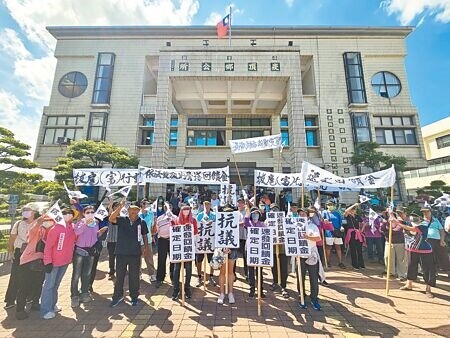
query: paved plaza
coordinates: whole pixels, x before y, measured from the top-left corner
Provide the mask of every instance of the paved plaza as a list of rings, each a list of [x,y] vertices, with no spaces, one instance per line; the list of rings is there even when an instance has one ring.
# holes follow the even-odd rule
[[[391,281],[392,290],[389,299],[385,297],[385,281],[379,276],[383,268],[378,264],[368,264],[366,270],[361,273],[348,268],[344,270],[332,267],[326,272],[330,287],[319,287],[322,311],[318,312],[310,307],[306,310],[299,310],[296,298],[294,273],[289,276],[288,284],[291,296],[287,301],[278,293],[270,292],[271,270],[265,270],[265,288],[267,296],[262,302],[262,317],[257,316],[257,299],[248,299],[248,286],[241,273],[242,258],[238,260],[238,280],[235,284],[236,305],[220,305],[216,303],[218,288],[207,287],[207,291],[193,287],[193,296],[183,308],[180,302],[174,302],[170,297],[172,290],[169,281],[158,289],[148,282],[148,277],[145,273],[141,285],[141,303],[133,308],[128,301],[112,309],[109,305],[114,285],[107,277],[107,262],[105,254],[101,260],[94,287],[93,302],[74,309],[70,307],[70,286],[71,266],[67,271],[60,289],[59,305],[64,309],[52,320],[41,320],[37,312],[32,312],[27,320],[21,321],[15,320],[15,308],[1,311],[0,337],[210,337],[270,337],[337,336],[381,336],[385,337],[396,336],[412,337],[427,336],[450,336],[450,284],[448,278],[441,275],[438,280],[438,288],[434,289],[435,299],[425,297],[423,284],[415,284],[415,291],[410,292],[398,290],[401,285],[398,281]],[[10,265],[6,263],[0,267],[1,300],[3,300],[8,281]],[[196,283],[193,277],[191,284]]]

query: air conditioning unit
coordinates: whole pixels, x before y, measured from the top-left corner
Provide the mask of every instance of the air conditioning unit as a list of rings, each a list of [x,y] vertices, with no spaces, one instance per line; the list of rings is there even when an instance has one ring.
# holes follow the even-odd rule
[[[66,145],[70,144],[71,139],[70,138],[62,137],[58,137],[57,140],[57,144],[62,145]]]

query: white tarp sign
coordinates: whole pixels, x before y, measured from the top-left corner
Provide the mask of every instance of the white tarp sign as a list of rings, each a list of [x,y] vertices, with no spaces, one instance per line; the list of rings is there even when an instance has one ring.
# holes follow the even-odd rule
[[[196,249],[196,253],[213,253],[215,248],[214,246],[215,236],[215,225],[212,221],[212,217],[208,216],[205,212],[203,219],[198,223],[198,234],[195,239]]]
[[[234,155],[236,153],[241,153],[257,151],[264,150],[268,149],[281,148],[282,142],[281,134],[266,136],[260,137],[250,138],[238,140],[229,140],[231,151]]]
[[[344,178],[333,174],[319,167],[304,161],[302,167],[303,182],[308,189],[317,189],[325,191],[357,191],[361,189],[370,189],[390,187],[396,182],[396,175],[394,166],[388,169],[369,174]]]
[[[75,186],[120,186],[137,185],[139,176],[137,169],[125,169],[103,168],[90,168],[85,169],[73,169],[73,174],[74,182]]]
[[[220,198],[220,206],[230,205],[235,206],[237,205],[236,188],[236,184],[222,184],[220,187],[219,200]]]
[[[146,183],[166,183],[187,184],[191,183],[196,184],[224,184],[229,182],[229,166],[223,168],[205,169],[159,169],[144,167],[139,167],[139,171],[141,176],[141,182]]]
[[[255,186],[264,187],[270,187],[279,188],[292,187],[296,188],[302,186],[302,174],[300,173],[287,174],[281,173],[275,173],[259,170],[255,170],[254,173]]]
[[[272,234],[274,238],[274,244],[282,244],[285,242],[284,225],[284,219],[285,217],[284,212],[268,212],[267,215],[266,223],[268,227],[272,229]]]
[[[272,230],[268,227],[249,227],[247,234],[247,265],[252,266],[269,267],[273,266],[273,241]]]
[[[239,240],[239,229],[240,211],[235,211],[233,212],[219,212],[216,214],[215,231],[215,248],[239,248],[240,241]]]
[[[193,229],[193,224],[188,225],[170,226],[170,263],[176,263],[184,261],[191,261],[195,259],[195,247]]]
[[[307,257],[310,255],[311,249],[307,240],[303,238],[306,232],[306,225],[307,219],[303,217],[285,217],[284,221],[285,243],[285,248],[286,256],[298,256]]]

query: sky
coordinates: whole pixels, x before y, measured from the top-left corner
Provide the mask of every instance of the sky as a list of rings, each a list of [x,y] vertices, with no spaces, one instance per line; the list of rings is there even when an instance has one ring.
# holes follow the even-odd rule
[[[413,104],[418,108],[421,125],[427,125],[450,115],[450,82],[448,78],[450,74],[450,0],[253,0],[215,1],[207,0],[0,0],[0,125],[11,129],[19,139],[31,145],[34,149],[43,108],[48,103],[56,62],[53,53],[56,41],[45,29],[46,26],[57,25],[75,26],[80,25],[215,25],[228,11],[230,4],[233,9],[232,24],[241,25],[314,25],[337,26],[416,26],[415,30],[407,39],[406,67],[410,92]]]

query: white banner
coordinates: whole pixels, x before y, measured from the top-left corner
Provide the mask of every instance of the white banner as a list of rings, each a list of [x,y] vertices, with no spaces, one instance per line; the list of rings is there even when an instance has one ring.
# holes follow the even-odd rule
[[[361,189],[369,189],[390,187],[396,182],[396,175],[394,166],[388,169],[369,174],[345,178],[333,174],[319,167],[304,161],[302,165],[303,182],[308,189],[317,189],[325,191],[357,191]]]
[[[176,263],[184,261],[191,261],[195,259],[194,246],[194,242],[193,225],[190,224],[188,225],[170,226],[170,263]]]
[[[281,134],[266,136],[260,137],[250,138],[238,140],[229,140],[230,145],[231,153],[235,154],[236,153],[241,153],[257,151],[264,150],[268,149],[281,148],[282,142]]]
[[[274,244],[283,244],[285,241],[284,228],[284,219],[285,217],[284,212],[268,212],[267,215],[266,223],[268,227],[272,229],[272,234],[274,238]]]
[[[239,240],[239,229],[240,211],[235,211],[233,212],[219,212],[216,214],[215,231],[215,248],[239,248],[240,241]]]
[[[311,249],[307,240],[303,238],[305,234],[306,230],[306,225],[307,219],[303,217],[286,217],[284,220],[285,244],[285,248],[286,256],[296,256],[307,257],[310,255]]]
[[[236,184],[222,184],[220,187],[219,200],[220,198],[220,206],[223,206],[222,207],[226,205],[237,206],[236,188]]]
[[[124,169],[102,168],[93,168],[91,169],[73,169],[73,173],[74,181],[75,186],[121,186],[136,185],[138,182],[138,169]]]
[[[214,246],[215,236],[215,225],[212,221],[212,216],[211,219],[205,214],[204,218],[198,223],[198,235],[195,240],[196,248],[196,253],[202,254],[203,253],[213,253],[215,248]]]
[[[265,227],[249,227],[247,234],[247,266],[254,266],[269,267],[273,266],[273,242],[272,229]]]
[[[104,220],[109,214],[107,210],[103,205],[104,204],[100,204],[94,215],[94,217],[95,217],[101,220]]]
[[[255,186],[266,187],[282,188],[289,187],[294,187],[294,188],[302,186],[302,174],[300,173],[287,174],[281,173],[275,173],[259,170],[254,170],[254,176]]]
[[[138,167],[141,175],[141,182],[146,183],[166,183],[187,184],[191,183],[196,184],[223,184],[229,182],[229,166],[223,168],[205,169],[157,169],[145,167]]]
[[[57,201],[52,207],[50,207],[46,214],[48,216],[52,219],[58,224],[63,225],[65,228],[66,226],[66,225],[62,212],[58,203]]]

